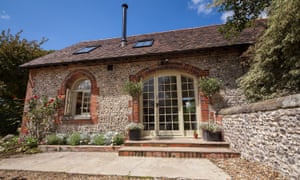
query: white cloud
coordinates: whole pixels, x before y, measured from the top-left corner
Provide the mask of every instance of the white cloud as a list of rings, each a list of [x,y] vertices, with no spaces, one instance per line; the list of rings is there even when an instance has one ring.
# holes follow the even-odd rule
[[[225,23],[227,22],[227,18],[233,16],[234,12],[233,14],[233,11],[227,11],[223,12],[223,13],[221,17],[222,22]]]
[[[10,16],[4,11],[2,11],[0,15],[0,19],[9,20],[10,18]]]
[[[204,0],[191,0],[193,4],[197,4],[203,1]]]
[[[206,15],[211,13],[212,12],[212,8],[210,7],[208,7],[208,5],[210,1],[211,0],[191,0],[189,3],[189,8],[192,9],[197,10],[197,14],[204,14]]]

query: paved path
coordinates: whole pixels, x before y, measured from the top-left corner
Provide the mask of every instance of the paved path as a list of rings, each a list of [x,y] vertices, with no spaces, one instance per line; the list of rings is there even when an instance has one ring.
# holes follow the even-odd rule
[[[124,157],[120,157],[115,153],[91,152],[52,152],[50,153],[43,153],[31,155],[27,155],[0,160],[0,169],[19,170],[45,171],[64,172],[69,173],[90,174],[113,175],[128,176],[163,177],[176,178],[176,177],[197,179],[224,180],[230,179],[230,176],[207,159],[186,159],[164,158]]]

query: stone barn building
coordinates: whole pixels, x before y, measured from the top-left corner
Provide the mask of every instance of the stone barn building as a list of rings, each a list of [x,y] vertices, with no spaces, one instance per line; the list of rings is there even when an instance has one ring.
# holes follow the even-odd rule
[[[133,36],[118,38],[82,42],[44,56],[22,65],[22,67],[29,69],[29,78],[26,97],[28,99],[34,95],[53,97],[60,96],[64,98],[64,112],[59,118],[60,124],[58,130],[65,133],[75,131],[93,133],[112,131],[125,133],[125,126],[132,121],[144,123],[143,135],[148,137],[159,136],[192,137],[194,130],[199,131],[199,124],[215,117],[218,109],[245,103],[242,93],[237,88],[236,80],[246,72],[247,68],[242,63],[247,57],[244,52],[253,44],[264,29],[263,21],[257,21],[257,27],[244,30],[239,36],[229,40],[224,38],[218,31],[222,25],[216,25]],[[198,85],[199,79],[207,76],[217,78],[222,81],[222,88],[216,103],[213,107],[208,100],[199,89]],[[123,91],[123,87],[127,80],[143,82],[143,91],[137,101]]]

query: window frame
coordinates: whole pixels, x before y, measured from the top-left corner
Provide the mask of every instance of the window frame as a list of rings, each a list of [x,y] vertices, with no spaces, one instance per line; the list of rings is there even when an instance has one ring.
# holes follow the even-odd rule
[[[93,51],[102,45],[91,45],[89,46],[82,47],[73,52],[74,55],[79,54],[89,53]]]
[[[92,81],[87,78],[81,78],[77,80],[72,84],[71,89],[68,88],[66,91],[66,95],[65,112],[65,116],[69,116],[73,118],[72,119],[76,120],[81,119],[90,119],[91,117],[91,107],[90,109],[91,103],[91,97],[92,93],[91,89],[91,85]],[[79,84],[87,79],[90,83],[90,89],[76,89]],[[83,96],[81,98],[81,112],[80,114],[76,114],[77,110],[77,103],[78,94],[82,92]],[[88,101],[90,101],[86,104],[90,107],[88,107],[88,112],[83,112],[83,108],[85,103],[84,101],[84,94],[87,94],[88,92],[89,94]]]
[[[88,124],[98,124],[99,118],[98,109],[100,105],[100,103],[98,99],[100,91],[98,85],[96,77],[87,69],[77,69],[70,72],[61,83],[61,87],[58,92],[58,96],[62,96],[64,99],[64,109],[62,109],[60,117],[60,123],[68,125],[69,124],[79,125]],[[86,79],[90,80],[91,84],[91,89],[90,110],[90,118],[88,119],[74,119],[74,117],[72,117],[68,111],[68,103],[69,99],[66,97],[70,97],[70,91],[75,83],[81,79]]]
[[[138,48],[149,47],[153,46],[154,42],[154,39],[146,39],[142,40],[136,41],[134,45],[133,44],[133,48]],[[150,42],[152,43],[149,43]]]

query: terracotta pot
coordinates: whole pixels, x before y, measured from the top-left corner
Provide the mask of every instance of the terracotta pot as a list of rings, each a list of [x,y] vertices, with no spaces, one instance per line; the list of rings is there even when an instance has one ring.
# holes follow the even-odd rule
[[[198,139],[198,134],[196,133],[194,133],[194,138],[197,139]]]

